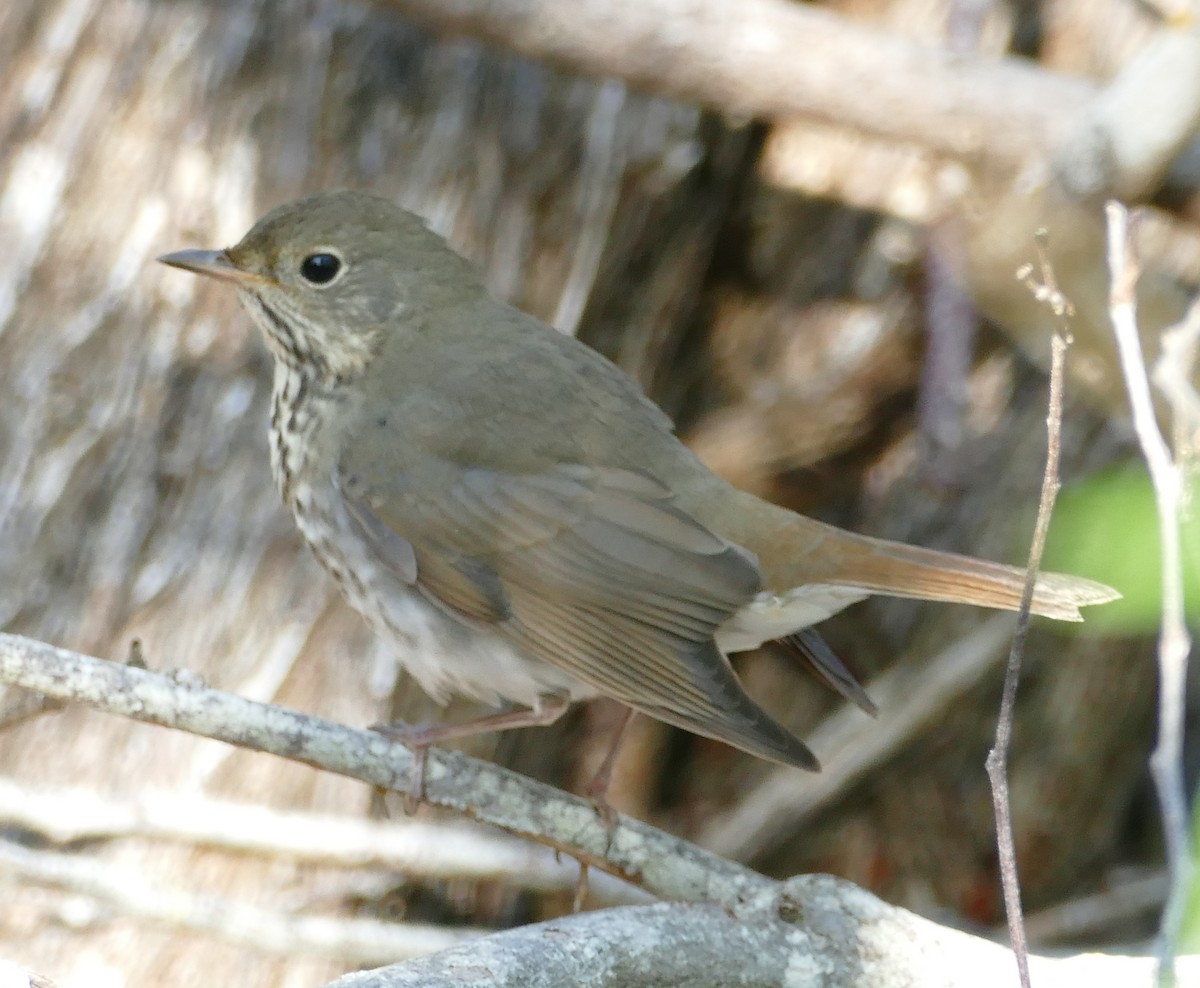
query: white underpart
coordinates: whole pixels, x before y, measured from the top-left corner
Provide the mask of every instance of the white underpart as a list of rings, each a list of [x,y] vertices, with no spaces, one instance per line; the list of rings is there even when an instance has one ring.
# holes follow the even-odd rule
[[[297,513],[297,523],[316,555],[334,576],[350,604],[363,615],[377,633],[395,646],[397,662],[440,704],[456,694],[495,704],[505,700],[539,709],[545,694],[562,694],[577,700],[594,696],[597,691],[548,663],[530,659],[499,635],[452,616],[403,579],[360,538],[332,482],[322,489],[300,482],[292,488],[292,499],[307,510]],[[328,531],[306,523],[303,516],[315,510],[327,512],[342,536],[331,540]]]
[[[755,648],[767,641],[777,639],[824,620],[840,610],[869,596],[869,591],[847,586],[814,584],[800,586],[780,595],[762,591],[717,629],[715,640],[719,648],[727,654]]]

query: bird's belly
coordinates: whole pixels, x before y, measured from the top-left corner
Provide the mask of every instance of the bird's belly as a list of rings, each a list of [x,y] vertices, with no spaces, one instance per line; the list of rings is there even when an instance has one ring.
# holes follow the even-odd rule
[[[717,630],[714,641],[725,654],[756,648],[764,642],[780,638],[825,619],[844,608],[869,596],[869,592],[860,588],[832,585],[806,585],[778,594],[763,591],[732,615]]]
[[[430,600],[383,563],[353,527],[337,490],[319,491],[307,483],[294,486],[290,505],[302,534],[326,570],[331,574],[348,601],[369,623],[375,632],[394,646],[397,660],[433,699],[443,703],[455,694],[494,704],[505,700],[534,707],[544,695],[554,693],[578,700],[595,695],[595,690],[555,667],[527,655],[498,634],[455,617]]]
[[[417,591],[395,588],[386,592],[358,593],[352,585],[341,583],[348,600],[369,622],[375,631],[395,646],[397,660],[435,701],[444,702],[452,695],[462,695],[493,704],[506,701],[535,707],[546,694],[560,694],[576,700],[594,695],[595,691],[546,663],[531,659],[501,636],[475,627],[452,616]]]

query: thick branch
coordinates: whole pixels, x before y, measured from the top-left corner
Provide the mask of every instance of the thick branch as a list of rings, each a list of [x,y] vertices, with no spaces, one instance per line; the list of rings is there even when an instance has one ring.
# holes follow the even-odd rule
[[[464,33],[585,74],[614,77],[654,92],[714,108],[736,118],[813,117],[889,139],[1005,167],[1024,163],[1032,155],[1056,155],[1058,171],[1069,187],[1090,195],[1106,189],[1128,195],[1148,193],[1184,147],[1196,148],[1195,125],[1200,116],[1200,35],[1195,29],[1164,29],[1111,85],[1102,89],[1090,82],[1051,72],[1020,58],[970,58],[854,23],[815,7],[786,0],[464,0],[388,0],[395,9],[438,29]]]
[[[707,106],[739,118],[811,116],[955,155],[981,156],[1011,164],[1025,159],[1031,147],[1044,147],[1079,113],[1093,88],[1084,81],[1046,72],[1020,59],[969,59],[848,21],[826,11],[787,0],[533,0],[389,0],[397,9],[436,28],[465,33],[586,74],[616,77],[649,90]]]
[[[387,789],[407,790],[413,760],[408,748],[375,732],[358,730],[162,675],[85,656],[18,636],[0,634],[0,681],[138,720],[184,730],[254,750],[268,752]],[[752,871],[618,813],[611,830],[589,802],[485,762],[453,752],[429,750],[424,789],[426,801],[555,847],[586,863],[635,883],[661,898],[731,904],[774,883]]]
[[[426,773],[427,800],[556,846],[588,863],[632,879],[660,895],[694,902],[603,911],[497,934],[405,965],[347,976],[337,988],[379,988],[410,985],[514,985],[585,983],[598,986],[655,983],[714,985],[913,986],[937,983],[981,988],[1008,983],[1003,947],[932,923],[885,904],[847,882],[823,875],[776,883],[638,822],[618,817],[610,833],[590,804],[499,768],[453,753],[431,750]],[[300,761],[384,787],[405,787],[413,759],[405,747],[372,732],[355,730],[185,681],[84,656],[16,636],[0,635],[0,681],[154,724],[174,727]],[[1075,983],[1129,984],[1150,968],[1146,958],[1078,958],[1062,961],[1034,960],[1052,970],[1059,984],[1068,964]],[[1078,968],[1096,965],[1086,976]]]
[[[346,975],[328,988],[508,988],[576,984],[600,988],[636,985],[686,985],[690,988],[768,988],[913,988],[936,985],[946,988],[1010,988],[1013,982],[1007,947],[940,926],[885,904],[847,882],[827,876],[806,876],[792,880],[730,911],[702,904],[664,904],[614,909],[579,915],[486,937],[427,958],[383,969]],[[1153,965],[1150,958],[1083,955],[1062,959],[1032,958],[1033,971],[1047,984],[1104,988],[1146,983]]]

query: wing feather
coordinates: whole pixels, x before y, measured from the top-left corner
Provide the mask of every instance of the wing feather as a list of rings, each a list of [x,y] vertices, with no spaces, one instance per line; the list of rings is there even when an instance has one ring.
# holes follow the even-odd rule
[[[811,753],[748,698],[713,640],[716,629],[758,592],[763,581],[754,556],[714,534],[675,505],[669,491],[653,478],[625,470],[565,465],[534,475],[509,475],[477,468],[446,470],[438,463],[429,475],[450,478],[445,489],[419,494],[417,486],[359,469],[355,474],[353,514],[381,552],[406,577],[415,559],[415,583],[426,595],[469,620],[484,623],[525,650],[612,697],[659,718],[789,764],[815,766]]]

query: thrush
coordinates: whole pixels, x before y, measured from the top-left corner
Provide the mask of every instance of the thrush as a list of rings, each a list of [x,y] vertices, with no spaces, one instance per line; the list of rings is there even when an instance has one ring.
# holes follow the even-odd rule
[[[598,352],[489,294],[478,272],[413,214],[374,194],[342,191],[313,195],[270,211],[237,245],[221,251],[186,250],[161,257],[164,263],[232,283],[276,360],[269,442],[274,479],[305,540],[352,604],[396,650],[400,661],[435,700],[458,694],[518,708],[467,724],[433,727],[414,739],[422,743],[484,730],[552,721],[574,700],[604,695],[652,717],[782,764],[817,769],[811,751],[744,691],[726,656],[780,638],[799,650],[827,683],[867,710],[867,695],[810,626],[872,594],[1017,609],[1026,574],[1019,568],[851,533],[766,502],[716,476],[674,435],[672,422],[627,375]],[[1084,579],[1049,572],[1038,577],[1031,609],[1052,619],[1081,620],[1079,608],[1117,598],[1112,588]]]

